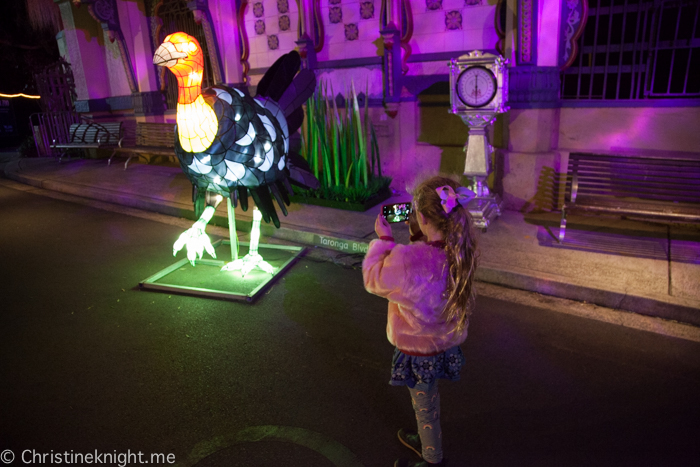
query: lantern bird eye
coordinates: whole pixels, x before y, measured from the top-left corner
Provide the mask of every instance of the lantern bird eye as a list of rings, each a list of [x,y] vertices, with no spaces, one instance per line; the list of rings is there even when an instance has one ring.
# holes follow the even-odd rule
[[[188,47],[189,53],[193,53],[196,52],[197,48],[197,45],[193,42],[189,42]]]

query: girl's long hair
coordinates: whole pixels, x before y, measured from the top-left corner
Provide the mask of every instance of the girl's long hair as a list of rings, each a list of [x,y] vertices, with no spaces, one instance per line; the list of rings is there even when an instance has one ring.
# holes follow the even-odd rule
[[[449,214],[445,212],[441,204],[441,200],[436,190],[440,186],[450,185],[455,191],[461,185],[451,179],[439,176],[434,176],[422,182],[413,190],[414,208],[434,224],[442,234],[445,241],[449,272],[445,295],[447,301],[442,317],[448,322],[456,320],[459,333],[468,327],[470,316],[473,310],[475,295],[473,284],[478,257],[476,241],[471,216],[467,209],[458,204]]]

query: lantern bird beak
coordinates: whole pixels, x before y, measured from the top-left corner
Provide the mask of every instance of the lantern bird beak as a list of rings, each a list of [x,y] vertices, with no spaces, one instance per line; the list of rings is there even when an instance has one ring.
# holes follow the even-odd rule
[[[171,42],[165,42],[159,46],[154,55],[153,60],[153,64],[159,66],[171,67],[175,65],[178,59],[187,58],[188,54],[187,53],[178,51]]]

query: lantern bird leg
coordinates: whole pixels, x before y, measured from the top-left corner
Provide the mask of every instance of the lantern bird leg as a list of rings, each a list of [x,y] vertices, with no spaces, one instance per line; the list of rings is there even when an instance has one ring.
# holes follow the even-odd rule
[[[270,264],[263,260],[262,256],[258,253],[258,249],[260,234],[260,226],[262,218],[261,212],[255,207],[253,211],[253,223],[249,246],[249,253],[242,258],[233,261],[223,266],[221,270],[228,271],[241,271],[241,275],[244,277],[256,267],[267,273],[274,274],[274,269]]]

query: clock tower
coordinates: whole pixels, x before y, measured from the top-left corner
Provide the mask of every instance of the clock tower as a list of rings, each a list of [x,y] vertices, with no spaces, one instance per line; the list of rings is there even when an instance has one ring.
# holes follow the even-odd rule
[[[466,156],[464,174],[473,180],[473,188],[477,195],[468,207],[476,226],[485,230],[491,221],[500,215],[500,197],[491,194],[486,183],[486,179],[490,172],[490,162],[493,149],[488,142],[487,129],[499,113],[508,111],[507,103],[508,77],[506,65],[507,61],[503,57],[477,51],[473,51],[450,62],[450,112],[459,115],[469,128],[469,136],[464,148]]]

